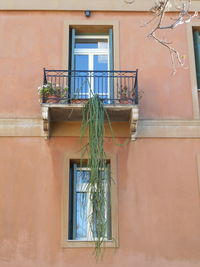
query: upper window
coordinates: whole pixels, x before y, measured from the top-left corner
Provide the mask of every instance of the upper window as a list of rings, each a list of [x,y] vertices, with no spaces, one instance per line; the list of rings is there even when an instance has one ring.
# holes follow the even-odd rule
[[[80,33],[74,29],[71,29],[71,53],[70,57],[71,81],[70,88],[71,94],[71,98],[78,98],[82,99],[91,97],[92,95],[97,94],[101,96],[101,98],[109,99],[112,98],[113,88],[109,76],[108,72],[113,69],[113,60],[112,29],[107,30],[107,34],[86,34]]]
[[[195,60],[196,70],[197,84],[197,88],[200,89],[200,33],[198,29],[194,29],[193,34],[194,44]]]

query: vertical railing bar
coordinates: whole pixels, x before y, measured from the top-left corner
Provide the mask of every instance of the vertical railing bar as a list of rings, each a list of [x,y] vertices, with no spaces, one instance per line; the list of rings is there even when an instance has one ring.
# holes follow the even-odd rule
[[[83,87],[83,90],[85,90],[86,91],[86,85],[84,84],[84,76],[81,76],[81,74],[80,74],[80,86],[79,86],[79,89],[80,87]],[[79,90],[80,90],[80,89]]]
[[[100,82],[100,77],[97,77],[97,83],[98,95],[100,90],[100,85],[99,80]]]
[[[127,96],[127,92],[126,83],[126,78],[124,74],[123,75],[123,80],[124,80],[123,84],[124,82],[123,89],[125,93],[124,99],[126,100]]]
[[[64,86],[64,85],[66,82],[65,83],[66,79],[66,78],[63,74],[62,83],[63,92],[62,95],[63,99],[67,98],[66,97],[66,95],[67,91],[63,89],[68,86]]]
[[[116,90],[116,95],[117,93],[116,97],[119,102],[120,97],[119,94],[119,83],[118,78],[119,80],[118,76],[118,72],[116,78],[116,86],[117,86],[115,91],[114,89],[114,93]]]
[[[88,99],[89,97],[89,73],[87,72],[85,72],[83,78],[82,77],[83,82],[81,83],[84,85],[82,85],[84,89],[85,93],[85,98]]]
[[[108,88],[107,89],[108,79],[108,72],[103,72],[103,74],[105,78],[105,86],[104,84],[102,92],[102,96],[103,102],[104,100],[106,104],[107,103],[109,99]]]
[[[131,77],[127,76],[127,80],[128,86],[127,84],[128,89],[127,87],[128,93],[128,103],[132,102],[131,93],[130,82],[130,78]]]
[[[60,96],[59,97],[61,98],[62,93],[61,80],[61,74],[60,72],[58,80],[60,91]]]
[[[101,86],[100,82],[99,82],[101,77],[100,76],[100,72],[99,75],[97,77],[97,85],[98,83],[97,88],[98,90],[97,91],[99,95],[101,91]],[[102,87],[102,91],[103,93],[103,89]]]
[[[77,69],[74,73],[74,98],[77,99],[75,98],[79,99],[80,98],[79,93],[80,95],[79,80],[79,76],[80,74],[78,70]]]
[[[113,73],[113,103],[116,104],[116,102],[117,94],[116,96],[117,93],[115,89],[115,83],[116,85],[115,78],[116,80],[115,73]],[[110,96],[110,98],[111,98],[111,97]]]
[[[83,88],[84,96],[85,100],[87,98],[86,91],[87,93],[87,88],[88,84],[87,86],[87,82],[86,78],[84,82],[84,78],[81,76],[80,75],[81,79],[81,83],[80,87]]]
[[[81,80],[81,73],[79,73],[78,79],[79,83],[78,84],[79,92],[80,96],[78,97],[83,98],[84,98],[85,86],[86,85],[82,85]]]
[[[78,72],[75,79],[76,83],[75,90],[75,94],[77,90],[78,92],[78,97],[76,98],[81,99],[81,98],[80,94],[79,96],[81,89],[84,91],[84,89],[85,88],[81,88],[81,86],[80,82],[81,74]]]
[[[108,83],[108,76],[109,72],[107,72],[106,74],[105,72],[106,78],[106,83],[105,92],[106,96],[105,98],[106,100],[105,99],[106,103],[109,103],[110,99],[110,95]]]
[[[118,73],[119,87],[119,97],[121,100],[121,78],[120,73]]]
[[[104,83],[104,73],[102,73],[101,78],[100,87],[102,91],[102,97],[103,97]]]
[[[92,93],[93,95],[92,86],[92,81],[93,83],[92,78],[92,74],[90,70],[89,73],[89,84],[90,98]]]
[[[43,81],[43,85],[46,85],[47,83],[46,71],[44,67],[43,70],[43,76],[44,74]],[[44,92],[42,95],[42,103],[46,102],[45,101],[44,96]]]
[[[55,75],[54,79],[55,81],[54,85],[55,83],[55,93],[57,96],[57,80],[58,76]]]
[[[133,88],[135,87],[134,83],[135,85],[134,80],[135,80],[133,75],[131,78],[131,90],[132,100],[132,104],[134,104],[135,96],[135,89]]]
[[[54,74],[52,77],[52,84],[55,89],[55,80],[56,78]]]
[[[85,72],[84,77],[84,85],[86,97],[88,100],[90,97],[90,81],[89,72]]]
[[[66,76],[68,75],[64,76],[63,81],[63,89],[66,88],[67,88],[67,90],[64,90],[64,94],[62,95],[64,95],[64,99],[66,99],[67,101],[68,97],[68,90],[69,90],[68,83],[68,76]]]
[[[105,77],[105,73],[103,73],[102,78],[102,99],[104,96],[103,94],[104,90],[105,82],[106,78]]]
[[[85,90],[87,93],[87,97],[89,100],[90,96],[90,81],[89,72],[86,72],[84,76],[85,76],[84,80],[85,78],[84,82]]]
[[[64,88],[66,85],[67,89],[66,96],[67,102],[69,98],[69,72],[66,72],[66,76],[64,82]]]

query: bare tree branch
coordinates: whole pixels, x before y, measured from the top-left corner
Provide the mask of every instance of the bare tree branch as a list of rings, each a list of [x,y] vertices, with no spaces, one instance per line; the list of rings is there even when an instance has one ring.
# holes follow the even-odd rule
[[[170,54],[172,64],[173,74],[176,72],[176,63],[181,66],[183,67],[185,62],[185,57],[179,54],[178,50],[177,50],[172,46],[172,42],[167,42],[161,38],[157,36],[157,34],[160,30],[165,31],[169,30],[169,29],[173,30],[174,29],[178,26],[186,23],[190,23],[194,18],[198,16],[198,12],[194,12],[192,15],[190,12],[191,4],[191,0],[156,0],[154,4],[150,10],[151,13],[153,13],[153,17],[142,25],[145,26],[151,25],[152,29],[148,35],[146,36],[150,38],[151,38],[161,45],[168,49],[168,50]],[[165,15],[168,10],[169,12],[172,6],[173,5],[178,13],[178,16],[175,18],[171,18],[172,23],[164,24],[165,20]],[[124,0],[124,2],[128,4],[132,4],[135,0]]]
[[[151,38],[161,45],[168,49],[171,57],[173,73],[173,75],[176,71],[176,61],[180,66],[184,66],[185,60],[184,62],[184,57],[180,55],[178,51],[172,46],[171,47],[171,42],[167,42],[162,39],[159,37],[157,37],[157,32],[161,30],[165,30],[174,29],[178,26],[182,24],[191,22],[191,20],[195,17],[197,17],[198,13],[194,11],[194,14],[190,15],[191,0],[177,0],[165,0],[157,0],[154,5],[150,10],[153,14],[153,18],[152,18],[144,24],[146,25],[152,25],[153,27],[152,31],[147,35],[150,39]],[[170,9],[172,5],[172,1],[176,9],[179,13],[178,12],[178,17],[172,19],[173,22],[166,25],[164,23],[165,13],[170,10]]]

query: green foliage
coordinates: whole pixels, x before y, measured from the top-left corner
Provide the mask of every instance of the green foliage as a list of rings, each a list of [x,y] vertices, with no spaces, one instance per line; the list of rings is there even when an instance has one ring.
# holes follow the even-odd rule
[[[42,86],[38,87],[38,93],[40,96],[47,97],[50,95],[60,96],[61,98],[66,96],[68,91],[68,87],[63,88],[59,85],[57,84],[53,84],[49,82],[48,83]]]
[[[82,160],[86,152],[88,157],[87,163],[87,167],[90,168],[91,173],[91,177],[88,186],[88,190],[90,193],[90,197],[92,205],[91,212],[88,219],[90,220],[90,225],[93,235],[95,243],[95,254],[97,257],[100,255],[101,249],[103,243],[106,239],[106,235],[108,220],[105,215],[105,211],[107,203],[107,198],[105,192],[105,185],[110,188],[111,175],[109,170],[107,168],[107,164],[106,155],[104,149],[104,115],[105,113],[103,104],[98,95],[94,95],[94,96],[90,98],[83,108],[83,117],[81,129],[81,137],[82,139],[88,135],[87,143],[82,147]]]

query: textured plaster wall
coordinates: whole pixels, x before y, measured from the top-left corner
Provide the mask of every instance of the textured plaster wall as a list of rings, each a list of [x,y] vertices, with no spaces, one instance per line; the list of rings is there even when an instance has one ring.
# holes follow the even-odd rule
[[[171,62],[169,54],[167,50],[151,40],[147,39],[145,35],[148,31],[147,28],[141,27],[142,22],[149,19],[148,13],[125,12],[92,12],[91,18],[87,19],[82,12],[21,11],[0,11],[0,34],[1,38],[0,47],[0,71],[1,75],[0,90],[1,94],[0,103],[0,118],[15,117],[40,117],[40,107],[38,101],[37,88],[42,82],[43,75],[42,68],[57,69],[62,68],[62,54],[64,34],[63,27],[65,20],[90,20],[91,24],[93,20],[118,20],[120,27],[120,68],[123,70],[132,70],[139,69],[139,89],[144,92],[141,102],[140,111],[140,118],[145,118],[192,119],[192,103],[189,70],[180,68],[175,76],[171,76]],[[183,54],[187,55],[186,31],[184,25],[173,32],[169,32],[165,37],[169,40],[173,40],[173,45]],[[66,54],[69,50],[66,46]]]
[[[191,140],[161,139],[155,140],[149,139],[137,141],[126,146],[120,147],[113,145],[111,141],[106,140],[106,151],[117,155],[118,169],[119,227],[119,237],[120,247],[116,249],[106,248],[103,260],[96,264],[92,254],[92,249],[86,248],[61,248],[61,199],[64,159],[64,154],[70,152],[74,153],[80,150],[78,138],[53,138],[49,141],[45,141],[41,138],[0,138],[1,151],[0,158],[0,212],[1,216],[0,223],[0,267],[32,267],[99,266],[106,267],[111,266],[122,267],[197,267],[200,263],[200,205],[196,158],[200,150],[200,144],[198,140]]]
[[[65,153],[80,151],[79,138],[61,137],[53,137],[46,142],[43,138],[31,137],[0,137],[0,267],[50,267],[107,266],[126,267],[200,267],[200,202],[196,159],[200,149],[199,139],[141,139],[121,147],[112,144],[110,140],[106,141],[106,151],[117,155],[118,164],[119,234],[120,247],[116,249],[106,249],[103,260],[97,263],[92,256],[92,248],[77,248],[65,249],[61,248],[61,196]],[[64,20],[86,20],[82,12],[62,12],[34,11],[14,12],[0,11],[0,93],[0,118],[40,118],[41,113],[38,101],[37,88],[42,82],[42,68],[62,69],[63,29]],[[139,89],[144,91],[140,106],[140,118],[163,119],[192,119],[192,103],[189,70],[178,69],[176,76],[171,76],[171,62],[167,51],[145,37],[146,29],[140,27],[141,21],[149,18],[145,13],[105,12],[93,12],[90,21],[97,20],[118,20],[120,32],[120,68],[126,70],[133,70],[139,67]],[[170,32],[168,37],[182,54],[187,54],[186,33],[184,25],[175,32]]]

